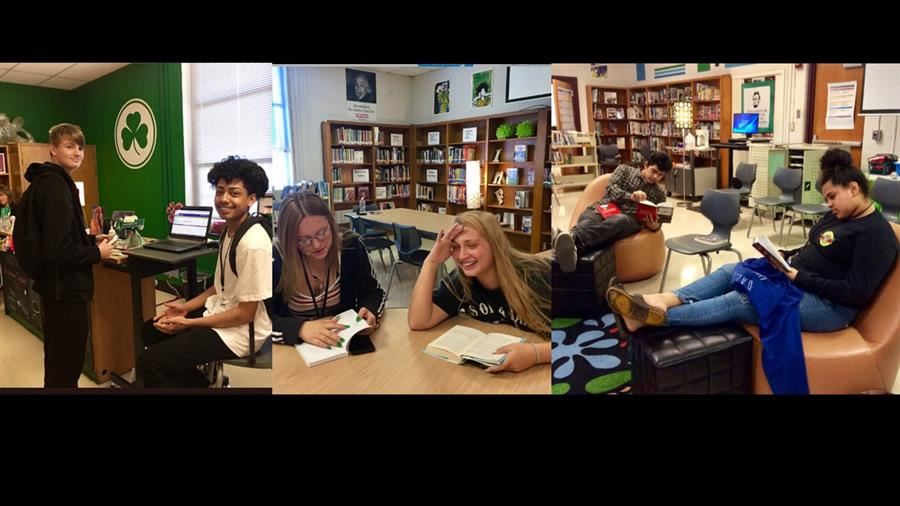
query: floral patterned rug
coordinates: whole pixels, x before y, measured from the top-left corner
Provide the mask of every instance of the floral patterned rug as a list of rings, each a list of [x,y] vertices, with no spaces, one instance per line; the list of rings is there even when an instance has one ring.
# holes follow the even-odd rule
[[[552,394],[631,394],[631,362],[628,336],[620,335],[612,313],[605,313],[599,319],[557,318],[552,321]]]

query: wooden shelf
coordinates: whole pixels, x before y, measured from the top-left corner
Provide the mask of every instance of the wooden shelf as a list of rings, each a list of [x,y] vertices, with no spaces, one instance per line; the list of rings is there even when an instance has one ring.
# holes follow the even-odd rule
[[[517,185],[497,184],[489,184],[486,186],[491,187],[500,187],[519,188],[523,188],[532,189],[535,187],[532,185]]]
[[[445,204],[449,201],[443,200],[438,200],[428,199],[417,197],[416,198],[417,202],[418,201],[436,203],[445,203]]]
[[[500,209],[508,211],[514,211],[531,213],[533,209],[521,208],[516,208],[494,205],[488,205],[485,207],[492,209]]]
[[[431,182],[425,181],[416,181],[417,184],[447,184],[446,181]]]
[[[585,167],[596,166],[599,164],[595,162],[590,162],[592,163],[574,164],[554,164],[553,167],[560,168],[581,167]]]
[[[373,147],[373,144],[332,144],[331,147],[334,148],[369,148]]]
[[[514,138],[510,137],[510,138],[499,140],[501,139],[496,139],[488,141],[491,143],[499,143],[517,141],[532,141],[537,139],[537,137],[533,137],[521,138],[516,137]]]
[[[338,165],[343,166],[364,166],[369,167],[373,165],[373,163],[369,162],[359,163],[345,162],[341,162],[331,161],[329,165],[334,166]]]
[[[411,165],[407,162],[376,162],[377,167],[378,166],[387,166],[406,165]]]
[[[333,182],[332,185],[334,187],[345,187],[366,186],[371,184],[375,184],[370,182],[342,183]]]

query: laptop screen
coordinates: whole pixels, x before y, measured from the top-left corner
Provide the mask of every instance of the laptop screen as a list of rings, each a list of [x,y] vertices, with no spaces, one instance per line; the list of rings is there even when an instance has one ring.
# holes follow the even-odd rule
[[[212,210],[208,209],[176,209],[170,235],[202,239],[206,237]]]

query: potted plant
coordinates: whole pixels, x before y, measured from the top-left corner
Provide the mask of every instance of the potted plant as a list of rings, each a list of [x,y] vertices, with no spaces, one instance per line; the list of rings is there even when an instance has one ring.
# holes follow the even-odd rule
[[[498,140],[502,140],[511,137],[513,133],[513,126],[507,123],[503,124],[499,125],[496,131],[496,136]]]
[[[529,120],[525,120],[517,125],[516,130],[516,136],[519,138],[524,138],[531,137],[535,136],[535,124]]]

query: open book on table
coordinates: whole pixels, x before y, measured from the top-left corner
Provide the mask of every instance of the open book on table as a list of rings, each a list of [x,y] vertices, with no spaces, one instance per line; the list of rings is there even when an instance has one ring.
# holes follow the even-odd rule
[[[760,235],[752,243],[753,247],[759,251],[775,268],[784,272],[790,272],[790,266],[778,251],[777,247],[764,235]]]
[[[637,207],[636,218],[639,221],[643,221],[647,216],[656,217],[656,220],[660,223],[670,223],[672,220],[674,209],[672,206],[665,203],[656,204],[648,200],[644,200],[639,202]]]
[[[338,345],[330,348],[324,348],[305,342],[295,346],[308,367],[312,367],[351,355],[355,355],[375,351],[371,341],[367,335],[360,336],[356,334],[369,327],[367,321],[359,316],[355,310],[351,309],[337,315],[338,323],[350,326],[338,333],[341,339]]]
[[[429,344],[424,351],[429,354],[456,364],[461,364],[467,360],[488,366],[500,365],[504,360],[506,355],[493,353],[499,348],[509,344],[525,342],[524,338],[498,333],[485,333],[476,329],[460,325],[456,325]]]

